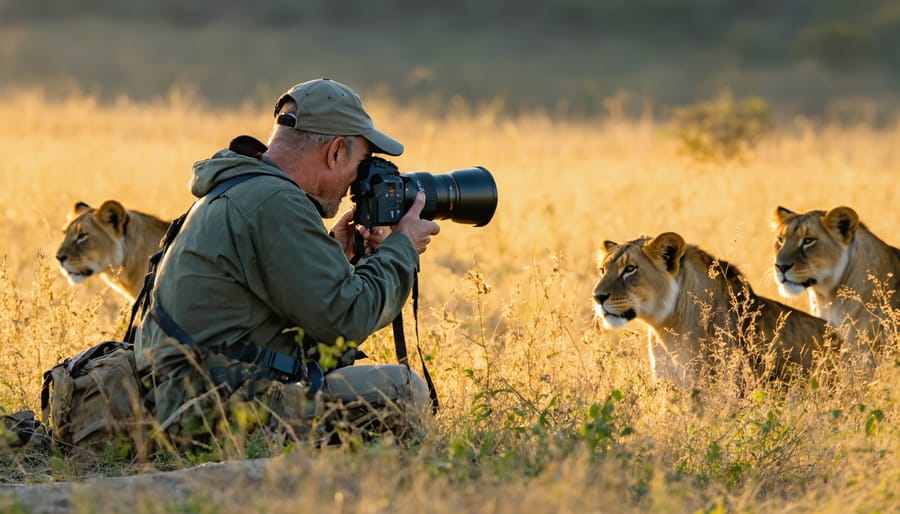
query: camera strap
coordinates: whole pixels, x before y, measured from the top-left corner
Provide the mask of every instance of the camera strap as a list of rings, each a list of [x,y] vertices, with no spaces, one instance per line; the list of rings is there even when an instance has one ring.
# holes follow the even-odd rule
[[[434,384],[427,368],[420,344],[418,328],[418,272],[415,272],[412,288],[413,311],[417,350],[419,355],[424,378],[428,386],[433,414],[439,409],[439,402]],[[392,323],[396,354],[398,362],[409,367],[407,349],[403,327],[402,310],[395,318]],[[356,265],[365,253],[365,242],[363,236],[358,232],[354,232],[354,254],[350,261],[351,265]]]
[[[433,414],[437,412],[439,408],[439,402],[435,387],[427,368],[420,344],[418,328],[418,271],[414,276],[412,291],[414,323],[416,338],[416,344],[425,380],[428,386],[432,409]],[[409,366],[401,311],[395,318],[392,325],[393,329],[396,355],[399,363],[404,365]]]
[[[350,258],[350,263],[355,266],[361,258],[365,256],[365,240],[361,233],[355,230],[354,234],[353,247],[353,255],[351,259]]]

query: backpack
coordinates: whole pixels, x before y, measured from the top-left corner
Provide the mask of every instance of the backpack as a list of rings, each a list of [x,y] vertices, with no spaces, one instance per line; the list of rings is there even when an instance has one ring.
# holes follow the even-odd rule
[[[41,396],[42,423],[51,428],[52,445],[67,453],[76,452],[92,456],[120,457],[149,455],[151,443],[149,434],[153,417],[144,406],[144,389],[138,377],[132,345],[121,341],[105,341],[67,359],[45,372]]]

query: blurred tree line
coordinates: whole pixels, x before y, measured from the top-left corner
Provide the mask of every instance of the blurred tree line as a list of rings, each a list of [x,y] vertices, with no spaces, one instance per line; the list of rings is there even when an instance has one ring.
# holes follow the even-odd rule
[[[535,0],[525,3],[514,0],[433,0],[429,2],[414,0],[267,0],[252,2],[237,0],[0,0],[0,22],[24,22],[76,16],[97,15],[124,21],[155,19],[184,26],[199,26],[228,19],[256,25],[284,28],[293,24],[319,22],[352,26],[360,24],[383,24],[386,30],[425,20],[451,26],[463,34],[468,30],[481,30],[500,25],[538,33],[564,33],[575,38],[601,38],[610,36],[671,41],[702,47],[713,45],[730,51],[746,64],[782,64],[798,58],[812,58],[835,71],[846,72],[861,66],[875,66],[900,75],[900,0],[656,0]]]

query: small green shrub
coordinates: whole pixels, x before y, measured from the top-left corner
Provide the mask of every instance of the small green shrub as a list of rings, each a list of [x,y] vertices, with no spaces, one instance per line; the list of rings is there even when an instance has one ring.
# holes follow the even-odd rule
[[[579,434],[582,441],[588,445],[592,450],[604,453],[614,446],[619,438],[632,434],[635,430],[629,425],[625,425],[615,411],[615,406],[623,400],[624,394],[617,389],[612,391],[603,404],[593,403],[588,410],[588,419],[582,426]]]
[[[744,157],[771,129],[771,108],[765,100],[757,97],[751,97],[735,102],[730,92],[724,92],[715,100],[682,107],[676,108],[672,118],[675,132],[685,153],[700,161],[724,161]]]

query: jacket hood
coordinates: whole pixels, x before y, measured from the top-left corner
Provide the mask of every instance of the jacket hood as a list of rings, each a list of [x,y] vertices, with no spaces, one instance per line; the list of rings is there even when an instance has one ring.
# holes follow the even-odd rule
[[[196,162],[193,166],[193,173],[190,183],[190,190],[195,197],[200,198],[204,196],[219,183],[232,177],[250,172],[257,174],[269,174],[284,179],[292,180],[270,160],[261,160],[257,157],[240,153],[229,148],[221,150],[208,159]]]

